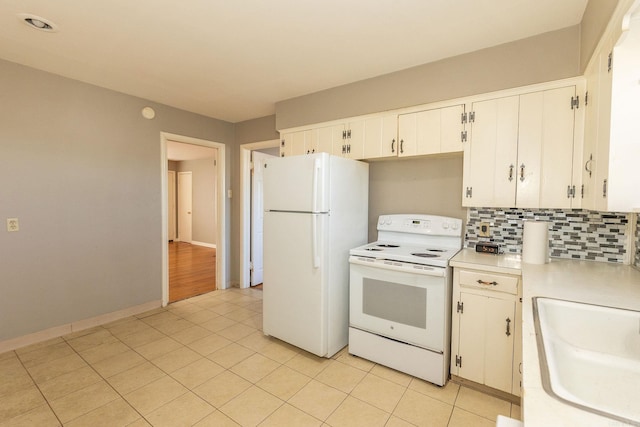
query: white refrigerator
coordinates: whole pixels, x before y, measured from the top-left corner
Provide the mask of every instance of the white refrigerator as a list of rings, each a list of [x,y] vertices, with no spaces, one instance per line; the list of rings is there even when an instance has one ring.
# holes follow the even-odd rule
[[[368,200],[368,164],[323,153],[268,159],[264,164],[264,243],[263,330],[265,334],[277,338],[321,357],[330,357],[346,345],[348,340],[349,302],[349,250],[367,242]]]

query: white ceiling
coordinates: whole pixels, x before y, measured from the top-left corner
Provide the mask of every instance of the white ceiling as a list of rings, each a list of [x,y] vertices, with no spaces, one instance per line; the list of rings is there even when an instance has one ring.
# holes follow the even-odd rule
[[[588,0],[186,0],[1,0],[0,5],[0,58],[219,119],[236,122],[273,114],[275,102],[573,25],[580,22]],[[30,29],[16,15],[20,13],[31,13],[52,21],[60,28],[56,34]]]

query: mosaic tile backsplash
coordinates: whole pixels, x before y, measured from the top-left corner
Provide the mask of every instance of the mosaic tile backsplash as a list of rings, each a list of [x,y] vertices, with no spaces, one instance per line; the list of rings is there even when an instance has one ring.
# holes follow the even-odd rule
[[[628,221],[627,214],[581,210],[570,210],[554,209],[538,210],[511,208],[507,209],[493,208],[470,208],[468,212],[465,241],[465,247],[474,249],[477,242],[494,242],[499,244],[505,253],[522,253],[522,238],[523,220],[537,220],[550,222],[549,236],[550,242],[550,256],[556,258],[579,259],[623,263],[626,253],[627,237],[625,233]],[[479,237],[478,232],[480,222],[491,222],[491,237]],[[640,255],[636,248],[635,259],[636,266],[640,263]],[[637,232],[635,238],[639,239]]]

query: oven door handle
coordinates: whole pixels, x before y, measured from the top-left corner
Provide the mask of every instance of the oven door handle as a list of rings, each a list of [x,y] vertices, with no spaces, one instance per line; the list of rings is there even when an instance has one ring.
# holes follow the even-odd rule
[[[447,269],[443,267],[434,267],[408,263],[402,263],[380,259],[370,258],[351,255],[348,261],[352,264],[360,265],[374,269],[379,269],[402,272],[409,274],[416,274],[439,277],[444,277]]]

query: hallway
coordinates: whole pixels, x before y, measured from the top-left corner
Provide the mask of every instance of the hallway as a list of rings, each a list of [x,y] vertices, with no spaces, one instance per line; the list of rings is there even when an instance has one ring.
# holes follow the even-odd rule
[[[169,268],[169,301],[170,303],[216,290],[216,249],[182,242],[168,242]]]

